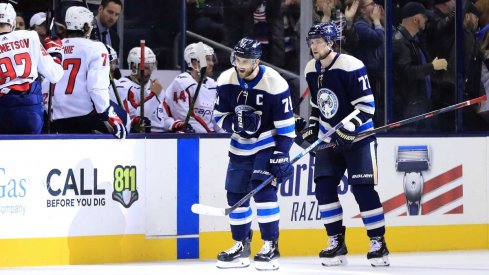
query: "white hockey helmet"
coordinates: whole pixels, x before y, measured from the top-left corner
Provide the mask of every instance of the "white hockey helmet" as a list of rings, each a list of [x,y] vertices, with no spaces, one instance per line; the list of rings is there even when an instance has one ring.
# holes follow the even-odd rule
[[[197,56],[197,52],[196,48],[198,44],[196,43],[192,43],[187,46],[184,51],[184,58],[188,66],[188,67],[192,67],[192,59],[196,59],[199,60],[199,57]],[[204,53],[206,56],[211,55],[213,56],[213,59],[215,59],[214,49],[207,45],[203,43],[204,47]]]
[[[77,30],[86,31],[85,26],[87,23],[90,28],[88,34],[89,35],[93,27],[93,23],[94,17],[92,12],[84,7],[78,6],[74,6],[68,8],[66,12],[65,21],[67,30]]]
[[[141,48],[139,47],[134,47],[129,51],[127,59],[129,69],[132,69],[132,64],[135,64],[135,68],[139,68],[139,64],[141,63]],[[149,66],[150,69],[156,69],[157,65],[156,55],[154,53],[149,47],[145,46],[144,57],[145,63],[145,67]]]
[[[109,60],[112,64],[112,62],[117,62],[118,65],[118,56],[116,51],[109,45],[104,45],[107,47],[109,54]]]
[[[12,5],[9,3],[0,3],[0,23],[3,23],[8,24],[12,26],[12,28],[15,28],[16,24],[16,12]]]

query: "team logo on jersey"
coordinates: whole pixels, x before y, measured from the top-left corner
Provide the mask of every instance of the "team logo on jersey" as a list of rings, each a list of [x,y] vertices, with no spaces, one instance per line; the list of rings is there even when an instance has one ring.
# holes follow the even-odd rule
[[[318,91],[317,100],[318,105],[319,109],[324,117],[328,119],[332,118],[337,112],[338,110],[339,102],[337,97],[335,93],[329,89],[323,88]]]

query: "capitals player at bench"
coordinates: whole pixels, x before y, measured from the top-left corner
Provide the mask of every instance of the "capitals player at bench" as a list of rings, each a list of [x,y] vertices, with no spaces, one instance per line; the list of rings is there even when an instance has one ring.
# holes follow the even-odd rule
[[[67,37],[63,39],[65,59],[62,61],[65,72],[61,80],[55,87],[53,98],[53,131],[60,133],[90,133],[94,131],[113,134],[116,138],[121,139],[125,138],[127,133],[126,125],[127,114],[121,107],[109,100],[109,79],[110,65],[109,54],[106,47],[100,42],[88,39],[93,28],[93,13],[86,8],[75,6],[67,9],[65,18]]]
[[[193,111],[188,122],[196,133],[207,133],[218,132],[221,130],[213,123],[213,115],[214,105],[217,95],[216,88],[217,84],[211,77],[216,58],[213,48],[204,43],[204,53],[206,57],[207,65],[203,81],[198,94],[197,98],[194,98],[200,77],[200,65],[197,54],[197,43],[192,43],[185,48],[184,54],[184,58],[187,64],[187,71],[180,74],[172,81],[166,90],[165,95],[165,106],[168,110],[168,113],[176,120],[185,121],[187,115],[192,101],[195,100],[195,103]]]
[[[258,64],[262,53],[260,42],[245,37],[237,43],[231,56],[231,60],[234,67],[222,73],[218,79],[218,98],[215,105],[214,120],[224,131],[232,133],[229,154],[229,161],[225,186],[227,193],[227,203],[232,206],[272,174],[276,177],[276,183],[281,183],[293,174],[289,158],[289,152],[295,136],[295,125],[288,83],[274,69]],[[277,184],[269,184],[254,195],[257,211],[257,218],[264,243],[259,253],[254,257],[255,267],[260,270],[275,270],[279,268],[278,260],[280,256],[278,245],[280,212],[277,200]],[[250,263],[249,259],[250,253],[252,211],[248,200],[229,215],[232,237],[236,242],[233,247],[219,254],[217,265],[220,268],[247,267]]]
[[[44,41],[46,49],[42,45],[37,32],[24,30],[14,31],[16,14],[15,10],[10,3],[0,3],[0,35],[1,39],[0,46],[0,134],[40,134],[43,124],[43,102],[41,84],[36,79],[39,73],[53,83],[59,82],[63,75],[63,69],[60,64],[63,54],[60,44],[50,40]]]

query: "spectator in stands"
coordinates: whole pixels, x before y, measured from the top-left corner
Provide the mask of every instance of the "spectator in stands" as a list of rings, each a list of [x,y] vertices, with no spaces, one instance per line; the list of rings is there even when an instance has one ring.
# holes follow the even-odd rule
[[[354,24],[355,16],[357,12],[360,0],[356,0],[346,1],[346,8],[343,9],[341,0],[317,0],[316,2],[317,22],[314,23],[325,22],[333,22],[335,25],[340,39],[337,43],[340,51],[350,53],[357,47],[358,41],[358,35],[355,29]]]
[[[424,49],[418,38],[418,34],[424,30],[427,19],[426,11],[422,4],[415,2],[409,2],[402,9],[401,15],[402,23],[394,34],[392,50],[393,54],[394,86],[394,121],[404,119],[427,112],[431,109],[432,101],[432,75],[435,71],[447,69],[447,60],[435,58],[431,63],[426,49]],[[423,121],[400,130],[427,130],[432,128],[432,120],[423,120]]]
[[[120,39],[118,35],[116,29],[112,28],[117,21],[122,11],[123,7],[121,0],[102,0],[100,5],[98,9],[98,13],[96,16],[96,23],[98,31],[98,35],[97,39],[106,45],[108,45],[115,49],[119,55],[119,49]]]
[[[189,30],[193,31],[205,37],[217,42],[221,43],[224,38],[223,31],[222,31],[224,27],[223,22],[222,0],[186,0],[187,4],[187,18],[188,26]]]
[[[476,32],[478,28],[479,18],[483,13],[473,4],[470,1],[466,4],[463,23],[464,29],[464,59],[465,57],[464,82],[465,86],[464,88],[463,101],[475,98],[481,96],[483,93],[483,89],[481,86],[481,67],[483,55],[481,49],[479,41],[476,38]],[[469,106],[463,110],[463,129],[466,131],[482,131],[488,130],[488,125],[477,112],[478,108],[477,106]]]
[[[481,80],[484,90],[485,94],[489,97],[489,31],[486,30],[482,35],[481,49],[483,56],[481,67]],[[489,100],[481,104],[479,111],[486,122],[489,123]]]
[[[31,30],[33,30],[37,32],[41,40],[44,40],[47,36],[48,31],[46,21],[46,13],[44,12],[40,12],[33,15],[30,20],[30,24],[29,25]]]
[[[433,84],[437,87],[432,95],[433,109],[439,109],[454,104],[456,100],[455,69],[456,69],[455,50],[455,0],[435,0],[430,19],[426,28],[426,44],[431,55],[440,59],[446,59],[448,63],[447,70],[442,70],[436,71],[432,78]],[[455,112],[452,112],[439,116],[440,126],[442,131],[453,131],[455,128]]]
[[[367,69],[369,80],[371,86],[377,103],[376,110],[374,117],[374,121],[375,125],[383,125],[384,107],[382,103],[384,102],[384,59],[385,39],[384,18],[384,10],[382,6],[377,4],[372,0],[360,0],[358,9],[355,18],[354,26],[359,38],[358,45],[353,49],[352,54],[363,62]]]
[[[15,30],[25,30],[26,28],[25,21],[22,15],[18,14],[17,13],[16,20],[16,25]]]

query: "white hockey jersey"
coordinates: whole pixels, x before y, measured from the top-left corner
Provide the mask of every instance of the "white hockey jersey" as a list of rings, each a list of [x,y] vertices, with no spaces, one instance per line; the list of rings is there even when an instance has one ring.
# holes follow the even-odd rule
[[[94,110],[98,113],[103,113],[109,106],[109,73],[110,67],[108,52],[106,48],[102,43],[83,38],[66,38],[62,40],[64,52],[63,67],[65,71],[61,80],[56,84],[52,101],[53,111],[52,116],[52,120],[83,116],[89,114]]]
[[[169,114],[175,119],[185,121],[191,102],[194,97],[198,83],[187,71],[177,76],[168,87],[165,92],[165,101],[169,110]],[[196,133],[207,133],[221,130],[213,122],[213,114],[214,106],[217,95],[216,89],[217,85],[215,81],[211,78],[207,77],[202,84],[194,106],[194,116],[191,116],[189,120],[190,125],[192,126]]]
[[[50,55],[46,51],[40,42],[38,34],[34,31],[19,30],[0,35],[0,53],[2,77],[0,79],[0,93],[7,94],[12,89],[19,91],[25,91],[31,88],[29,84],[36,80],[39,74],[40,74],[54,83],[58,82],[63,77],[63,67],[56,63]]]
[[[163,92],[158,96],[150,90],[150,81],[144,86],[145,92],[144,116],[148,118],[151,122],[152,129],[151,132],[169,132],[175,120],[169,116],[163,105],[165,95]],[[132,118],[140,116],[140,94],[141,86],[133,81],[129,78],[123,77],[116,82],[116,87],[126,110],[130,116]],[[110,94],[112,100],[117,102],[113,91]]]

